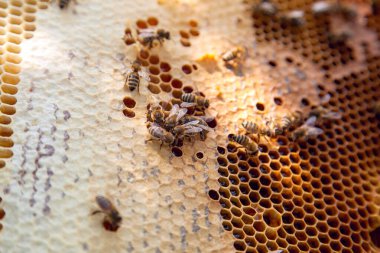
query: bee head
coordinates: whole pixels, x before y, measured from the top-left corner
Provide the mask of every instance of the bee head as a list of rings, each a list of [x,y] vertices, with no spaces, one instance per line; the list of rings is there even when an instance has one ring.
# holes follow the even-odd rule
[[[163,30],[165,29],[158,29],[157,32],[158,36],[164,38],[168,39],[169,41],[170,39],[170,32],[168,31]]]
[[[210,104],[209,105],[209,101],[207,98],[204,103],[205,108],[208,108]]]
[[[138,69],[136,70],[140,69],[141,65],[141,61],[138,59],[137,59],[133,61],[132,66],[133,69]]]
[[[233,141],[235,137],[235,135],[233,134],[229,134],[228,136],[228,140],[231,141]]]

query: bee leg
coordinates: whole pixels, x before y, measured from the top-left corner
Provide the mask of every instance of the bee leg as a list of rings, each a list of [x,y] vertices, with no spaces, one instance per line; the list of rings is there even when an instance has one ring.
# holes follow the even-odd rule
[[[147,139],[149,140],[145,140],[145,144],[148,142],[155,140],[153,139]]]
[[[90,214],[92,215],[99,214],[97,213],[102,213],[102,211],[98,210],[94,211]]]

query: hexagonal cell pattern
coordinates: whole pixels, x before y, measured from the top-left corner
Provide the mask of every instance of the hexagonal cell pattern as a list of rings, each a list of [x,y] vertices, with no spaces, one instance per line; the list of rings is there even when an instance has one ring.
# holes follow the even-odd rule
[[[279,17],[269,18],[254,14],[250,20],[241,16],[236,9],[207,4],[207,10],[216,8],[232,25],[227,29],[233,31],[249,20],[255,44],[248,38],[251,58],[247,60],[247,68],[240,73],[221,68],[222,74],[209,75],[192,62],[193,58],[189,57],[180,62],[167,53],[159,50],[138,49],[136,55],[150,76],[150,81],[143,88],[170,106],[180,103],[181,94],[195,92],[199,86],[210,98],[214,115],[218,112],[222,128],[227,128],[241,120],[240,116],[249,117],[254,113],[264,115],[274,110],[285,111],[293,106],[308,111],[327,93],[332,96],[326,108],[342,112],[342,118],[335,122],[325,122],[317,125],[325,132],[316,138],[294,142],[286,136],[260,143],[258,155],[250,155],[234,145],[224,143],[226,131],[217,128],[215,141],[210,138],[204,144],[194,143],[194,147],[172,148],[168,163],[158,165],[149,158],[145,161],[140,155],[147,146],[137,144],[132,160],[128,160],[133,167],[144,166],[152,171],[135,172],[135,168],[123,174],[121,165],[117,169],[117,184],[131,184],[136,181],[153,181],[151,191],[156,195],[148,197],[139,192],[141,188],[127,190],[134,194],[130,203],[130,215],[139,212],[141,234],[167,236],[157,245],[148,241],[137,242],[150,250],[169,249],[173,252],[186,251],[189,242],[211,242],[218,234],[229,235],[236,252],[266,252],[283,248],[285,252],[371,252],[380,247],[379,202],[380,186],[378,182],[379,166],[379,122],[374,115],[371,105],[380,96],[380,61],[374,37],[369,31],[379,34],[379,18],[365,10],[366,1],[349,1],[358,4],[358,10],[368,21],[362,34],[337,47],[331,44],[325,31],[333,31],[339,22],[335,17],[317,18],[309,11],[313,1],[273,1],[281,12],[297,9],[305,10],[306,26],[301,30],[282,24]],[[15,110],[17,87],[19,82],[21,41],[25,38],[31,38],[35,29],[35,11],[48,7],[46,1],[24,0],[0,1],[1,109],[0,167],[5,167],[5,159],[12,157],[13,131],[10,127]],[[131,119],[116,131],[122,135],[127,127],[129,135],[144,136],[130,125],[143,118],[141,113],[146,101],[133,93],[123,93],[118,98],[122,103],[121,113]],[[198,42],[192,38],[200,36],[198,21],[190,20],[175,34],[182,50]],[[133,27],[141,29],[160,27],[167,22],[147,14],[132,21]],[[214,44],[218,51],[227,37],[218,37],[226,28],[214,28],[209,36],[205,31],[200,38],[215,39]],[[148,202],[154,203],[159,211],[153,215],[145,213]],[[218,217],[208,215],[216,210],[220,213],[220,222],[226,233],[217,230]],[[191,213],[193,221],[185,228],[182,213]],[[52,171],[48,168],[45,188],[49,188]],[[230,38],[241,40],[238,33],[230,32]],[[204,192],[208,193],[210,205],[205,206]],[[171,244],[172,238],[180,239],[181,246]],[[202,209],[188,209],[195,202]],[[300,95],[304,91],[304,96],[291,95],[297,88]],[[156,225],[159,214],[164,224]],[[134,31],[128,26],[124,33],[129,34]],[[191,248],[192,252],[202,252],[201,248]],[[0,208],[0,221],[6,212]],[[104,149],[110,152],[117,148],[111,146]],[[118,138],[119,147],[127,149]],[[122,159],[123,154],[117,154],[115,160]],[[203,9],[201,2],[193,8]],[[351,24],[354,31],[358,30],[357,24]],[[207,191],[202,186],[208,179]],[[49,212],[48,207],[43,207],[44,214]],[[134,251],[131,243],[126,250]],[[144,196],[149,198],[147,203],[143,203]],[[194,116],[200,111],[189,111]],[[218,179],[214,174],[214,168],[219,174]],[[66,133],[64,137],[66,142],[70,137]],[[133,42],[125,44],[131,49]],[[140,238],[131,232],[132,238]],[[51,201],[47,194],[45,202]],[[218,201],[221,211],[215,206]],[[200,227],[200,217],[204,218]],[[203,236],[196,235],[201,230]]]
[[[379,124],[370,105],[374,103],[380,94],[380,84],[378,73],[380,73],[380,58],[375,57],[368,59],[368,68],[333,80],[336,86],[336,91],[330,91],[332,98],[329,102],[328,109],[342,112],[342,119],[336,122],[326,122],[319,126],[324,130],[324,134],[307,141],[293,142],[285,136],[277,137],[278,148],[272,149],[270,145],[260,149],[259,155],[248,157],[242,156],[233,144],[217,147],[220,179],[219,200],[223,207],[221,214],[224,220],[234,221],[224,228],[229,231],[244,228],[238,238],[245,238],[245,245],[238,239],[234,245],[236,251],[263,252],[270,250],[285,249],[289,252],[353,252],[367,252],[373,244],[379,243],[379,239],[374,239],[378,234],[379,220],[371,218],[378,215],[378,206],[372,194],[379,191],[380,186],[376,178],[379,171]],[[247,217],[241,217],[248,206],[251,210]],[[245,166],[235,166],[237,163]],[[324,95],[323,90],[319,96]]]

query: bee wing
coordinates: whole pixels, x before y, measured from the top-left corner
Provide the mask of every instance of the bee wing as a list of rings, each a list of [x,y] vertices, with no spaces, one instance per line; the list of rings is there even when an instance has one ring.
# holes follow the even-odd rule
[[[329,94],[324,95],[321,99],[321,104],[325,104],[329,102],[331,98],[331,95]]]
[[[319,128],[310,126],[310,127],[307,128],[306,136],[310,136],[309,137],[313,136],[317,136],[323,133],[323,130]]]
[[[182,102],[181,105],[181,107],[185,107],[185,108],[194,106],[197,104],[195,103]]]
[[[190,126],[195,125],[199,123],[199,120],[195,120],[188,122],[182,125],[185,126]]]
[[[304,124],[304,125],[309,126],[314,126],[315,123],[317,118],[316,116],[311,116],[313,117],[308,118]]]
[[[182,117],[186,115],[187,111],[187,108],[181,108],[180,110],[179,108],[178,114],[176,120],[177,121],[179,121]]]
[[[269,253],[282,253],[284,251],[282,250],[277,250],[268,252]]]
[[[197,127],[202,128],[202,129],[210,132],[211,131],[213,131],[213,129],[207,126],[203,125],[197,125]]]
[[[206,122],[210,122],[214,120],[216,118],[212,116],[200,116],[198,117]]]
[[[333,112],[331,111],[327,113],[322,117],[329,119],[333,119],[336,120],[341,119],[342,116],[341,113],[337,112]]]
[[[173,116],[177,114],[179,111],[179,106],[178,104],[174,104],[171,110],[170,111],[170,112],[168,116],[168,118]]]
[[[97,196],[96,197],[96,201],[99,207],[103,210],[111,210],[113,207],[113,205],[110,200],[109,201],[106,197],[99,195]]]
[[[203,131],[203,129],[198,127],[193,126],[189,126],[184,132],[185,134],[188,133],[198,133]]]
[[[150,77],[149,74],[145,71],[141,70],[137,73],[139,73],[139,75],[147,81],[149,82],[150,81]]]
[[[141,29],[143,30],[139,30],[139,36],[143,38],[148,37],[149,37],[155,34],[155,31],[152,29]]]

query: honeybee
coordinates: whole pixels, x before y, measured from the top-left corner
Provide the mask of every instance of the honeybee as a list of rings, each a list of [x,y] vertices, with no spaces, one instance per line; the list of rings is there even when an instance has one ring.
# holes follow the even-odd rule
[[[279,123],[278,123],[271,119],[267,119],[265,123],[265,126],[260,126],[259,124],[249,121],[243,121],[242,126],[246,129],[247,133],[252,134],[257,134],[258,136],[258,143],[261,135],[266,136],[272,138],[276,137],[279,135],[283,133],[283,131]]]
[[[143,77],[146,81],[150,81],[149,75],[143,70],[141,66],[141,62],[139,60],[135,60],[132,64],[130,69],[127,71],[126,75],[127,75],[125,83],[125,86],[129,86],[128,87],[130,91],[134,91],[137,87],[139,92],[140,77]]]
[[[312,12],[315,16],[319,16],[323,15],[330,14],[334,11],[334,7],[332,4],[325,1],[316,1],[312,6]]]
[[[190,122],[197,122],[197,127],[201,128],[204,130],[200,132],[199,132],[201,141],[202,140],[205,140],[207,136],[207,133],[212,129],[208,127],[208,125],[204,119],[202,118],[204,117],[197,117],[189,115],[186,115],[179,120],[179,125],[184,125]]]
[[[295,10],[285,13],[281,18],[281,22],[285,24],[288,24],[293,27],[300,27],[304,26],[305,22],[304,13],[304,11],[300,10]]]
[[[351,33],[346,31],[342,31],[342,32],[336,34],[332,33],[329,33],[328,36],[328,41],[330,46],[333,46],[345,44],[347,40],[351,37]]]
[[[191,93],[186,93],[181,96],[181,100],[184,101],[181,103],[181,107],[188,107],[197,106],[207,108],[209,107],[209,100],[202,96],[193,94]]]
[[[306,122],[301,126],[292,132],[291,137],[292,140],[295,141],[302,138],[306,140],[310,138],[315,137],[323,133],[323,130],[314,126],[317,119],[315,116],[311,116],[313,117],[308,118]]]
[[[280,121],[281,129],[282,127],[283,132],[286,132],[289,128],[294,127],[300,125],[303,121],[303,115],[301,111],[297,111],[293,113],[292,113],[289,115],[284,116]]]
[[[168,131],[172,129],[176,126],[178,122],[182,117],[186,115],[187,111],[187,108],[180,108],[178,104],[174,104],[168,116],[165,120],[164,125],[166,130]]]
[[[160,105],[151,105],[149,109],[147,115],[147,120],[150,122],[154,122],[160,125],[164,125],[163,124],[165,120],[165,112]]]
[[[95,200],[101,210],[97,210],[92,213],[92,215],[94,215],[100,213],[104,213],[105,215],[103,220],[103,224],[106,229],[112,231],[117,231],[121,224],[122,220],[122,218],[119,212],[109,199],[103,196],[99,195],[97,195]]]
[[[138,36],[138,40],[142,45],[147,46],[151,49],[154,45],[154,41],[158,41],[161,46],[165,39],[168,40],[170,40],[170,32],[163,29],[157,29],[156,31],[151,29],[145,29],[141,31]]]
[[[155,123],[154,123],[149,127],[149,131],[150,135],[157,139],[161,140],[161,147],[164,143],[172,146],[175,141],[176,140],[174,136],[171,132],[166,131],[164,128],[159,125]]]
[[[69,4],[71,0],[59,0],[59,7],[62,9],[66,8]]]
[[[262,0],[261,2],[254,7],[254,13],[265,16],[273,17],[272,16],[276,15],[277,11],[277,9],[275,5],[268,0]]]
[[[318,119],[317,120],[321,119],[326,120],[337,120],[341,119],[341,114],[338,112],[331,111],[326,108],[322,107],[323,106],[319,106],[311,110],[309,116],[314,116]]]
[[[131,29],[128,27],[127,27],[124,32],[124,36],[123,39],[126,45],[131,45],[131,44],[135,43],[135,39],[133,37]]]
[[[331,95],[330,94],[326,94],[321,100],[321,101],[320,105],[312,109],[309,114],[309,117],[314,116],[319,120],[321,119],[324,120],[338,120],[341,118],[341,114],[338,112],[331,111],[328,109],[324,107],[329,101],[331,99]]]
[[[223,61],[228,62],[234,61],[240,59],[245,55],[246,51],[247,50],[243,47],[240,46],[236,47],[235,47],[228,51],[224,53],[223,53],[222,57]]]
[[[229,134],[228,137],[229,141],[235,142],[243,146],[246,150],[248,154],[253,155],[257,153],[258,151],[258,145],[247,136],[245,135],[241,135]]]
[[[282,253],[284,251],[282,250],[277,250],[268,252],[269,253]]]
[[[182,139],[185,137],[191,137],[199,133],[201,137],[201,133],[204,132],[208,132],[212,130],[211,128],[202,124],[198,124],[200,123],[200,120],[194,120],[181,125],[178,125],[173,128],[172,133],[177,137],[181,139]]]

